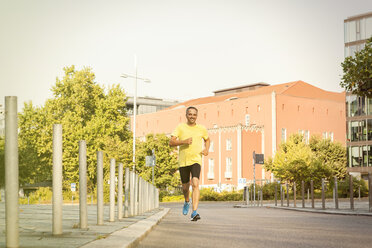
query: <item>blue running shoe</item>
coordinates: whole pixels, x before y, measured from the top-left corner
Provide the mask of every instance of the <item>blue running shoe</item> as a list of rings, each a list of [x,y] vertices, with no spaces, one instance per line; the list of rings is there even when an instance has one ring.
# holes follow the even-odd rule
[[[190,207],[190,201],[188,202],[185,201],[183,208],[183,215],[187,215],[189,211]]]
[[[196,210],[194,210],[191,215],[191,221],[196,221],[200,219],[201,219],[200,215],[198,214]]]

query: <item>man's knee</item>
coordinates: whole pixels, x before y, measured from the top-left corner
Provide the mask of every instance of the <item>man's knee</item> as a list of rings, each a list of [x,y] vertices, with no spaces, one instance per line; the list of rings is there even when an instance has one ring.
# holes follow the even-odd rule
[[[185,183],[187,184],[182,184],[182,188],[184,192],[185,191],[189,190],[190,184],[191,183]]]
[[[192,179],[192,188],[195,189],[197,188],[198,190],[199,186],[199,179],[195,177]]]

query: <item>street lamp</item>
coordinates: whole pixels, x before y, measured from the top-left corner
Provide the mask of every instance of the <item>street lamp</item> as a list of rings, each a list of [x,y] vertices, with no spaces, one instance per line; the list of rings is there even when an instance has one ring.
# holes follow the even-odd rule
[[[121,77],[126,78],[131,78],[135,79],[135,88],[133,106],[133,159],[132,157],[133,165],[133,172],[135,172],[135,156],[136,138],[136,120],[137,108],[136,104],[137,92],[137,79],[141,80],[147,83],[150,83],[151,81],[149,79],[140,77],[137,76],[137,64],[135,59],[135,72],[136,72],[135,76],[133,76],[129,74],[122,74]]]

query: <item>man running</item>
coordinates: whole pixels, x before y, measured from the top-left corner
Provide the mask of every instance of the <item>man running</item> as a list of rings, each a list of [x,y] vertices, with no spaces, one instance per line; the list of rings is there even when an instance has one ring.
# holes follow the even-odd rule
[[[199,182],[202,160],[202,155],[207,156],[209,151],[210,141],[207,131],[205,127],[196,123],[198,112],[196,108],[191,106],[187,108],[186,113],[187,123],[180,123],[171,135],[170,146],[179,146],[179,168],[185,202],[183,208],[183,214],[187,216],[190,206],[189,192],[190,182],[190,176],[191,174],[192,194],[192,203],[193,211],[191,215],[191,220],[196,221],[201,218],[197,211],[199,200]],[[204,140],[205,148],[202,150]]]

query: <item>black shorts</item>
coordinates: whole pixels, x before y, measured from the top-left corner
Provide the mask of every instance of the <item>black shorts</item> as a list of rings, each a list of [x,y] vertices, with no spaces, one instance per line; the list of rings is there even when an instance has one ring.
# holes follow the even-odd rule
[[[189,166],[181,167],[179,168],[181,180],[182,184],[185,184],[190,182],[190,173],[192,176],[192,178],[195,177],[199,179],[200,175],[201,168],[200,164],[196,163],[194,164]]]

